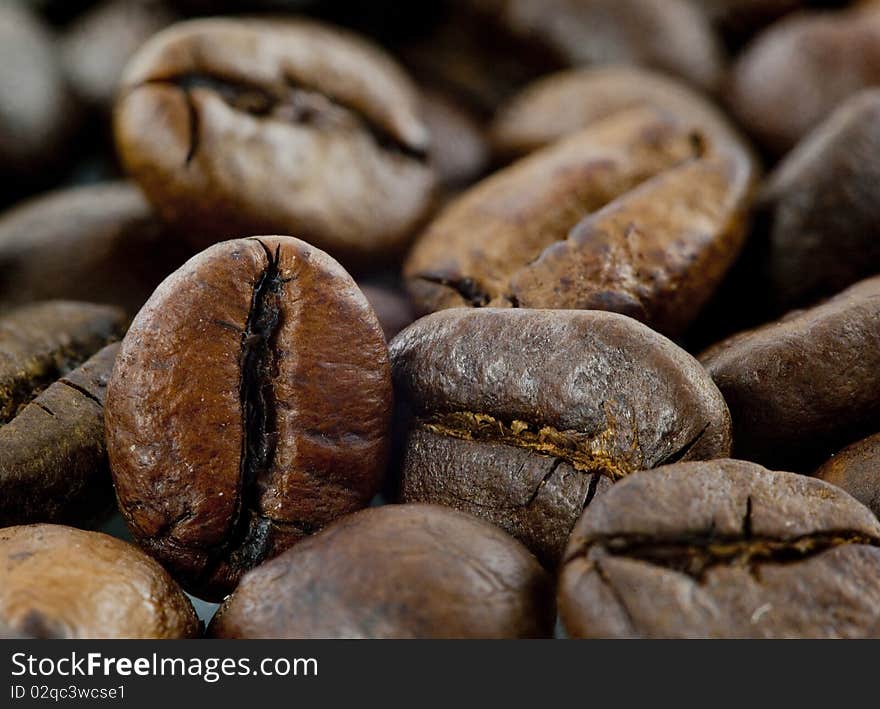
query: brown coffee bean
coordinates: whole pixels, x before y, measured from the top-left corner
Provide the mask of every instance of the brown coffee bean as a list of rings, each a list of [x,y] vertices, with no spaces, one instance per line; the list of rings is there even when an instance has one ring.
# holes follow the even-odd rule
[[[196,255],[163,282],[135,319],[122,344],[106,398],[107,445],[119,503],[134,539],[164,564],[185,587],[206,598],[220,598],[234,587],[242,573],[348,512],[366,505],[382,484],[391,414],[391,383],[386,343],[372,309],[349,275],[327,255],[295,238],[270,236],[224,242]]]
[[[548,75],[530,84],[499,108],[490,128],[490,137],[494,151],[504,160],[521,157],[613,115],[638,107],[647,107],[671,114],[717,134],[732,137],[735,132],[724,116],[701,95],[679,82],[659,73],[636,67],[614,66],[598,68],[569,70]]]
[[[152,35],[173,22],[174,16],[161,0],[105,0],[77,18],[66,30],[60,46],[63,67],[73,92],[87,104],[109,112],[125,65],[137,49]]]
[[[790,153],[769,178],[758,201],[769,225],[769,273],[776,300],[782,309],[798,306],[839,291],[860,279],[880,272],[880,90],[870,90],[854,95]]]
[[[198,637],[200,624],[189,600],[160,565],[129,544],[104,534],[53,525],[32,525],[0,528],[0,627],[7,626],[14,636],[47,639],[151,639]]]
[[[761,34],[740,57],[733,69],[728,101],[731,108],[745,128],[769,150],[778,154],[786,152],[849,96],[866,87],[880,83],[880,12],[877,7],[858,7],[833,13],[802,12],[780,20]]]
[[[104,440],[103,402],[118,347],[117,342],[104,348],[80,366],[56,381],[21,408],[15,417],[0,428],[0,526],[41,522],[88,524],[97,520],[112,507],[113,493]]]
[[[403,271],[417,310],[424,312],[450,307],[473,306],[611,310],[635,317],[666,334],[679,334],[697,314],[740,251],[745,233],[744,222],[751,195],[755,169],[749,153],[732,134],[716,125],[704,126],[645,106],[616,113],[517,162],[477,184],[448,206],[423,233],[407,260]]]
[[[401,470],[401,497],[408,502],[435,502],[466,511],[495,523],[520,540],[549,566],[558,562],[571,529],[583,509],[598,494],[629,473],[675,461],[728,456],[731,444],[729,415],[720,394],[696,360],[662,336],[626,316],[603,312],[482,309],[437,312],[414,323],[391,342],[392,369],[404,436]]]
[[[689,3],[682,0],[592,0],[585,2],[566,0],[472,0],[472,4],[493,17],[509,32],[526,40],[539,43],[571,65],[596,64],[636,64],[648,66],[679,76],[704,89],[712,90],[717,86],[722,72],[721,49],[706,17]]]
[[[202,245],[238,234],[295,233],[348,262],[374,262],[401,248],[430,205],[434,174],[427,165],[428,133],[417,112],[417,93],[400,69],[381,50],[343,31],[304,21],[279,22],[215,19],[180,23],[152,38],[137,54],[127,69],[115,115],[116,140],[121,160],[162,216]]]
[[[41,180],[43,170],[57,159],[61,144],[70,126],[73,111],[68,99],[60,66],[52,43],[53,39],[50,30],[25,8],[15,3],[3,3],[0,7],[0,178],[23,177],[34,181]]]
[[[112,368],[115,346],[100,348],[121,336],[124,330],[124,313],[113,307],[58,301],[25,306],[0,317],[0,526],[37,522],[61,522],[86,525],[96,522],[111,507],[113,495],[108,471],[103,433],[103,391]]]
[[[75,299],[121,305],[133,316],[163,278],[178,267],[192,252],[160,223],[139,191],[128,183],[118,182],[59,190],[26,202],[0,216],[0,303],[10,304],[57,298]]]
[[[223,604],[209,627],[209,636],[223,638],[518,638],[550,637],[555,615],[552,580],[526,548],[499,530],[464,513],[431,505],[391,505],[359,512],[343,519],[275,559],[246,574],[237,590]]]
[[[359,286],[373,309],[385,335],[386,340],[390,341],[397,333],[413,322],[414,316],[411,306],[405,296],[393,288],[377,283],[360,283]]]
[[[880,604],[880,524],[869,511],[845,493],[824,482],[796,474],[769,471],[749,462],[726,460],[673,465],[626,479],[588,508],[572,534],[560,580],[559,599],[561,616],[568,634],[574,637],[648,638],[765,638],[864,637],[877,621]]]
[[[876,516],[880,517],[880,432],[850,445],[823,464],[815,473],[816,477],[841,488],[870,509]]]
[[[880,340],[880,276],[862,281],[819,306],[790,313],[779,321],[735,335],[711,347],[700,358],[728,403],[733,421],[736,456],[773,467],[808,471],[843,445],[874,430],[880,414]]]
[[[20,307],[0,318],[0,424],[7,423],[43,389],[69,373],[105,345],[117,339],[124,330],[124,315],[119,309],[108,306],[72,302],[54,301]]]

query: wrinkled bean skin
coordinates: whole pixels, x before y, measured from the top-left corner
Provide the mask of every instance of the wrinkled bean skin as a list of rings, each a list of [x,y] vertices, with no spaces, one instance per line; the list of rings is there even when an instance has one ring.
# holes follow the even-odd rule
[[[422,638],[530,638],[551,636],[555,617],[552,580],[524,547],[499,530],[464,513],[432,505],[391,505],[351,514],[277,558],[246,574],[237,590],[223,604],[208,629],[211,638]]]
[[[680,0],[588,0],[473,0],[473,4],[483,12],[496,18],[497,22],[513,34],[543,45],[570,65],[599,64],[638,64],[656,68],[670,74],[680,76],[709,92],[717,86],[722,72],[721,52],[707,19],[699,10]]]
[[[104,396],[118,348],[117,342],[102,349],[83,364],[52,384],[21,409],[11,421],[0,427],[0,526],[45,522],[83,525],[95,522],[112,508],[113,493],[104,439],[103,410]]]
[[[721,396],[696,361],[673,343],[628,317],[602,312],[507,310],[446,310],[421,319],[398,335],[389,347],[401,428],[400,494],[404,501],[439,503],[475,514],[507,530],[550,566],[557,564],[571,529],[586,504],[626,474],[670,462],[728,456],[731,444],[729,415]]]
[[[132,545],[104,534],[55,525],[29,525],[0,528],[0,638],[4,635],[4,625],[12,637],[47,639],[140,639],[191,638],[200,636],[200,624],[189,600],[162,567]]]
[[[295,233],[350,264],[372,264],[400,250],[430,206],[434,177],[426,161],[430,136],[418,113],[418,95],[402,71],[381,50],[346,32],[306,21],[263,22],[255,20],[212,19],[180,23],[153,37],[127,66],[115,112],[115,136],[120,159],[164,219],[202,247],[234,235],[261,233]]]
[[[92,525],[110,510],[113,497],[104,445],[102,404],[106,385],[112,368],[116,346],[108,344],[123,336],[126,320],[121,310],[108,306],[66,301],[50,301],[24,305],[0,316],[0,526],[42,522]]]
[[[866,4],[864,8],[858,6],[832,13],[802,12],[783,19],[760,34],[740,56],[733,67],[729,90],[726,94],[729,106],[742,125],[772,154],[784,154],[849,96],[864,88],[880,83],[880,7]]]
[[[755,172],[751,156],[734,135],[715,125],[702,126],[645,105],[614,114],[536,152],[483,180],[450,204],[422,233],[404,264],[404,277],[417,310],[423,313],[450,307],[475,306],[607,310],[635,317],[666,335],[679,335],[698,313],[737,256],[743,243]]]
[[[0,303],[6,305],[46,299],[62,298],[116,304],[133,316],[159,283],[191,255],[191,250],[159,221],[139,191],[128,183],[114,182],[58,190],[25,202],[0,216]]]
[[[809,470],[848,442],[872,432],[880,414],[880,326],[880,276],[860,282],[822,304],[809,309],[791,312],[780,320],[733,336],[712,347],[699,357],[727,401],[733,420],[735,452],[738,457],[779,468]]]
[[[880,89],[858,93],[843,104],[819,127],[791,152],[768,179],[758,200],[770,226],[769,274],[777,305],[782,309],[803,305],[837,292],[863,278],[880,272],[880,160]]]
[[[391,384],[386,343],[372,309],[349,275],[327,255],[292,237],[269,236],[223,242],[193,257],[159,286],[132,324],[122,344],[107,393],[105,415],[108,452],[121,511],[137,543],[161,561],[185,587],[206,598],[221,598],[233,588],[244,571],[280,552],[340,516],[366,505],[381,485],[386,461],[391,412]]]
[[[109,306],[67,301],[48,301],[21,306],[0,317],[0,424],[9,422],[33,398],[46,387],[66,375],[107,344],[118,339],[124,333],[125,317],[119,309]]]
[[[866,508],[832,485],[801,475],[771,471],[741,460],[682,463],[630,476],[592,504],[577,523],[568,546],[559,589],[560,612],[566,630],[571,637],[636,638],[860,638],[870,634],[880,611],[880,524]]]
[[[841,488],[870,509],[876,516],[880,517],[880,432],[849,445],[826,462],[814,473],[816,477]]]

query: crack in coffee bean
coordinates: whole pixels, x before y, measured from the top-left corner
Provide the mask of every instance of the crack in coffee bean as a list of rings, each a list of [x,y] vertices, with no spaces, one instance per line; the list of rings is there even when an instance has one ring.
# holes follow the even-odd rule
[[[714,567],[724,565],[741,567],[751,570],[763,563],[783,564],[799,562],[839,546],[848,544],[880,546],[880,541],[859,532],[842,530],[838,532],[829,532],[805,535],[788,540],[782,540],[766,537],[736,538],[710,535],[692,536],[666,540],[659,540],[652,537],[619,535],[606,538],[599,537],[592,543],[599,546],[611,556],[619,556],[645,562],[685,574],[699,581],[703,581],[707,572]],[[589,547],[583,554],[588,555]]]
[[[451,289],[455,291],[472,307],[484,307],[488,305],[492,299],[492,296],[472,278],[466,277],[457,279],[449,278],[438,275],[422,274],[416,279],[423,281],[443,286]]]
[[[435,415],[420,422],[422,426],[433,433],[466,440],[497,442],[522,448],[556,458],[558,462],[566,462],[580,472],[600,472],[615,481],[638,469],[639,465],[627,465],[620,458],[605,452],[605,439],[613,438],[614,432],[612,427],[596,436],[573,430],[563,431],[547,425],[540,425],[516,419],[508,423],[489,414],[459,411]],[[678,451],[683,457],[705,431],[705,427],[698,435],[684,446],[684,452]],[[555,470],[555,465],[542,482],[546,482]]]
[[[254,286],[251,306],[241,338],[240,371],[240,399],[243,433],[236,504],[226,541],[207,564],[204,574],[210,576],[219,560],[234,550],[233,558],[246,568],[260,562],[268,552],[271,542],[270,533],[274,520],[257,512],[260,480],[270,472],[274,462],[277,439],[276,406],[273,382],[277,372],[277,345],[276,338],[281,322],[281,301],[285,283],[279,269],[280,244],[273,254],[263,241],[256,240],[266,253],[267,263]]]
[[[203,89],[210,91],[217,95],[231,108],[258,118],[282,121],[294,124],[314,126],[320,128],[359,128],[369,136],[381,150],[426,164],[428,157],[427,151],[407,145],[362,112],[338,98],[288,78],[283,83],[262,85],[205,74],[189,73],[174,77],[148,80],[132,88],[131,91],[150,86],[172,86],[181,90],[187,103],[190,126],[190,144],[184,164],[189,165],[197,153],[200,141],[199,118],[198,111],[193,99],[193,91]]]

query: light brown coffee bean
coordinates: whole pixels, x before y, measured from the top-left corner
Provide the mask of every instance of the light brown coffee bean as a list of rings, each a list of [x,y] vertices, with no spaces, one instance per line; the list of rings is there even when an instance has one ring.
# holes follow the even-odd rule
[[[200,624],[189,600],[160,565],[131,545],[104,534],[53,525],[11,526],[0,530],[0,627],[5,625],[18,637],[46,639],[156,639],[197,637],[200,633]]]

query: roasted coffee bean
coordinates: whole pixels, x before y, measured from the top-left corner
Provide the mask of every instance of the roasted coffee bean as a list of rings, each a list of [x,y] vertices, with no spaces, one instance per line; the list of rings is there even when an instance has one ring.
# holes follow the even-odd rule
[[[63,67],[72,90],[85,103],[109,113],[125,65],[134,53],[149,37],[174,21],[174,15],[161,0],[105,0],[81,16],[65,31],[60,48]]]
[[[792,151],[769,178],[758,201],[769,226],[769,274],[775,298],[782,309],[798,306],[839,291],[864,277],[880,273],[880,89],[859,93],[847,101],[817,129]]]
[[[121,160],[164,219],[202,245],[238,234],[295,233],[349,263],[371,263],[401,249],[430,204],[434,176],[427,164],[428,132],[419,115],[417,93],[401,70],[380,50],[343,31],[304,21],[279,22],[215,19],[181,23],[153,37],[135,56],[126,71],[115,115],[115,136]]]
[[[358,285],[373,309],[385,335],[386,340],[390,341],[397,333],[413,322],[414,316],[410,304],[403,294],[390,287],[376,283],[362,283]]]
[[[62,378],[107,344],[117,339],[124,330],[124,314],[116,308],[84,303],[53,301],[24,306],[0,317],[0,424],[7,423],[41,391],[54,382]]]
[[[79,367],[56,381],[21,408],[15,417],[0,427],[0,526],[38,522],[86,524],[97,520],[112,507],[113,493],[104,440],[103,401],[118,347],[117,343],[105,347]]]
[[[599,68],[569,70],[548,75],[527,86],[499,108],[490,128],[490,137],[494,152],[502,159],[518,158],[620,112],[639,107],[647,107],[671,114],[717,134],[733,134],[733,130],[726,118],[702,96],[682,83],[655,72],[636,67],[615,66]]]
[[[562,620],[570,637],[652,638],[766,638],[865,637],[877,621],[880,606],[880,524],[867,509],[845,493],[822,481],[791,473],[773,472],[744,461],[725,460],[674,465],[629,477],[588,508],[573,531],[560,580],[559,601]]]
[[[479,516],[503,527],[550,566],[558,561],[569,533],[583,508],[615,481],[633,472],[680,460],[698,460],[730,455],[730,417],[720,394],[696,360],[662,336],[626,316],[596,311],[476,310],[460,309],[440,312],[417,321],[391,342],[392,369],[404,436],[401,471],[401,495],[404,501],[441,503]]]
[[[799,13],[778,22],[761,34],[741,56],[734,67],[728,99],[730,107],[745,127],[770,151],[781,154],[790,149],[847,97],[863,88],[880,83],[880,6],[866,6],[830,13]]]
[[[223,604],[209,627],[209,636],[224,638],[528,638],[551,636],[555,617],[552,581],[534,557],[520,544],[501,531],[466,514],[433,505],[392,505],[362,511],[347,517],[275,559],[248,573],[237,589]]]
[[[722,70],[722,52],[705,15],[685,0],[591,0],[587,2],[575,0],[472,0],[473,5],[496,19],[507,31],[528,41],[539,43],[571,65],[594,64],[637,64],[653,67],[683,78],[704,89],[712,90],[718,85]]]
[[[822,304],[807,310],[794,311],[778,321],[733,336],[710,348],[700,358],[724,396],[732,415],[736,456],[772,467],[793,470],[810,470],[843,445],[875,430],[880,410],[880,276],[860,282]]]
[[[841,488],[868,507],[876,516],[880,517],[880,432],[850,445],[829,460],[816,471],[815,476]]]
[[[118,304],[134,315],[161,280],[186,260],[192,252],[162,225],[138,190],[129,184],[120,182],[59,190],[24,203],[0,216],[0,305],[59,298]]]
[[[489,162],[489,149],[485,138],[474,117],[464,108],[444,93],[434,90],[422,91],[422,112],[431,137],[431,162],[440,184],[454,190],[471,182],[485,171]]]
[[[57,159],[63,139],[71,122],[72,111],[50,31],[33,15],[20,5],[13,3],[2,3],[0,7],[0,178],[25,178],[30,181],[41,181],[44,177],[43,170]]]
[[[195,256],[164,281],[137,316],[123,342],[108,390],[105,415],[108,452],[120,507],[135,540],[159,559],[185,587],[205,598],[220,598],[233,588],[242,573],[345,514],[366,505],[382,484],[391,415],[391,382],[386,343],[372,309],[352,279],[333,259],[296,238],[269,236],[223,242]]]
[[[667,335],[678,334],[692,321],[738,254],[745,235],[745,220],[755,172],[750,154],[722,124],[704,125],[645,106],[616,113],[503,169],[473,187],[452,203],[430,224],[410,253],[404,268],[407,286],[419,312],[466,306],[611,310],[635,317]]]
[[[124,330],[124,315],[118,309],[106,306],[56,301],[21,307],[0,318],[0,526],[37,522],[93,523],[109,510],[113,498],[104,445],[102,403],[104,390],[112,368],[115,346],[100,348],[121,336]]]
[[[131,545],[101,533],[83,531],[58,525],[30,525],[0,528],[0,627],[5,625],[18,637],[48,639],[153,639],[197,637],[201,627],[190,602],[161,566]]]

